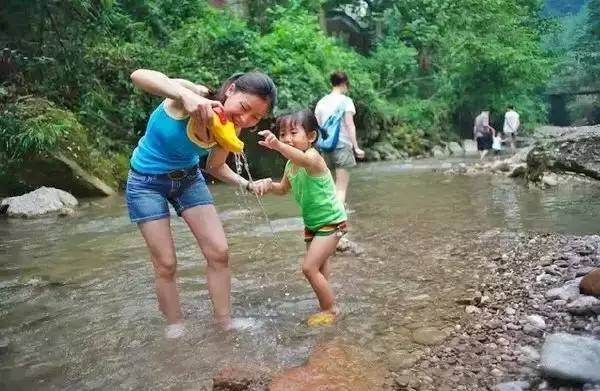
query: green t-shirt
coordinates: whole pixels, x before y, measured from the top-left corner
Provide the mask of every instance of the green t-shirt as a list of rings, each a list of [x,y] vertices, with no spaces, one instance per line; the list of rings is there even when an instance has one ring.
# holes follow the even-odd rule
[[[288,161],[285,168],[285,173],[291,185],[291,190],[294,197],[301,209],[305,226],[310,230],[315,231],[326,225],[336,224],[346,220],[347,216],[343,206],[336,197],[335,186],[333,179],[330,172],[317,176],[312,176],[304,167],[299,167],[295,170],[295,165],[290,161]]]

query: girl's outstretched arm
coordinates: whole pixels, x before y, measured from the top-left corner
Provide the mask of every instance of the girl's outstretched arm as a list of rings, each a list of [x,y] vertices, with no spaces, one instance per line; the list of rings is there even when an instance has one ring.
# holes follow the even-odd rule
[[[259,141],[259,144],[267,148],[275,150],[282,154],[286,158],[291,161],[297,166],[306,168],[311,174],[317,174],[327,171],[327,167],[324,161],[317,151],[312,148],[306,151],[303,151],[286,144],[277,139],[277,138],[273,133],[268,130],[263,130],[258,133],[266,139]]]

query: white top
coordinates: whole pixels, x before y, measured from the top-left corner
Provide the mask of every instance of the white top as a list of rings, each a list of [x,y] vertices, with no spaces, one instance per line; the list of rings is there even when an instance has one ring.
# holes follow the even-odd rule
[[[510,110],[505,113],[504,125],[503,128],[504,133],[515,133],[517,132],[520,125],[520,118],[518,113],[514,110]]]
[[[322,126],[332,114],[336,112],[340,107],[344,106],[344,112],[349,112],[354,115],[356,112],[355,106],[352,99],[342,94],[332,92],[320,99],[315,108],[315,116],[320,126]],[[344,146],[344,144],[352,146],[348,131],[342,118],[342,120],[338,144],[338,148]]]

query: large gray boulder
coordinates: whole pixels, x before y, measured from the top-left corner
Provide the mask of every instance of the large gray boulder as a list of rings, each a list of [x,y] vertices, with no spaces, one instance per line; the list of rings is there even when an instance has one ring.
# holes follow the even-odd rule
[[[590,337],[577,336],[564,333],[557,333],[547,337],[542,348],[540,367],[543,373],[547,376],[572,381],[583,382],[600,382],[600,341]]]
[[[438,145],[437,145],[433,147],[432,151],[431,151],[434,158],[441,159],[447,158],[449,155],[449,154],[448,150]]]
[[[527,157],[527,161],[528,169],[527,178],[532,181],[540,181],[543,177],[544,172],[549,171],[560,173],[563,172],[570,172],[583,174],[591,178],[600,180],[600,126],[593,127],[567,128],[555,138],[538,140],[535,145]]]
[[[8,215],[10,217],[33,217],[43,215],[50,213],[62,213],[67,214],[74,207],[78,205],[77,199],[69,193],[55,188],[42,187],[34,191],[20,196],[11,197],[4,199],[0,202],[0,213]]]
[[[451,154],[451,155],[456,156],[463,156],[465,152],[464,151],[462,147],[456,142],[450,142],[447,147]]]

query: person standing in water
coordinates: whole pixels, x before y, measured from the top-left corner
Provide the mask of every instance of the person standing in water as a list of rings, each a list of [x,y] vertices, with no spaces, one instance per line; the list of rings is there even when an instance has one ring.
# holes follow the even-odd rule
[[[503,132],[505,136],[505,139],[509,140],[510,144],[511,151],[514,152],[516,148],[516,136],[520,126],[520,116],[515,110],[513,105],[509,105],[504,117]]]
[[[139,69],[130,74],[133,84],[146,92],[165,98],[150,115],[145,134],[139,141],[132,155],[126,188],[126,199],[131,221],[137,224],[149,250],[155,277],[155,286],[159,307],[167,322],[165,334],[168,339],[182,336],[185,331],[176,280],[177,262],[170,222],[169,203],[188,225],[207,261],[207,283],[217,323],[226,330],[232,327],[230,312],[230,279],[228,246],[223,228],[213,202],[213,198],[198,165],[202,157],[206,159],[206,171],[223,182],[261,194],[270,187],[270,179],[251,183],[230,169],[225,163],[228,152],[215,143],[207,125],[218,110],[233,122],[237,130],[253,127],[271,111],[276,102],[277,90],[272,80],[266,74],[255,72],[235,75],[226,80],[214,98],[208,98],[208,88],[183,79],[172,79],[157,71]],[[190,126],[198,142],[192,142],[187,133]]]
[[[345,205],[350,176],[349,170],[356,165],[356,161],[355,156],[360,159],[364,158],[365,153],[359,147],[356,135],[356,129],[354,121],[354,116],[356,112],[355,106],[351,98],[347,96],[350,87],[350,83],[347,75],[343,72],[333,72],[330,77],[332,88],[331,92],[319,100],[315,108],[315,115],[320,126],[322,126],[327,120],[332,115],[342,107],[344,111],[341,126],[338,143],[334,151],[328,152],[323,152],[323,156],[330,170],[334,171],[335,176],[336,194],[340,201]]]
[[[304,237],[307,244],[307,251],[302,266],[302,270],[318,298],[321,311],[309,318],[309,325],[317,319],[325,319],[326,324],[334,321],[339,311],[335,303],[335,297],[329,281],[331,266],[331,258],[340,239],[347,231],[347,216],[342,203],[336,196],[334,181],[324,159],[313,146],[317,139],[319,126],[313,112],[304,110],[278,118],[276,128],[279,138],[266,129],[258,133],[265,138],[258,143],[265,147],[276,151],[288,159],[281,182],[272,182],[268,191],[280,195],[284,195],[291,191],[300,208],[305,226]]]
[[[474,125],[473,132],[474,138],[477,144],[477,148],[480,153],[480,160],[483,160],[488,152],[492,147],[493,142],[493,138],[496,133],[495,129],[489,124],[490,119],[489,112],[490,111],[484,110],[476,117]]]

